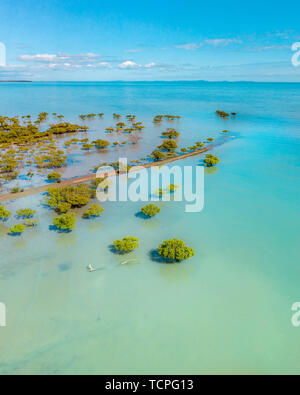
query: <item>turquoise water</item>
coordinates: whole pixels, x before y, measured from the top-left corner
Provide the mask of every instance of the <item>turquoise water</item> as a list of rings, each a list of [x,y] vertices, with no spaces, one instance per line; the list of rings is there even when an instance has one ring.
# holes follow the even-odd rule
[[[184,212],[184,202],[163,202],[161,214],[148,221],[135,216],[143,202],[103,203],[105,211],[101,218],[89,221],[78,218],[76,230],[69,234],[59,234],[48,229],[54,214],[43,205],[43,195],[25,198],[5,205],[13,211],[21,207],[37,208],[40,223],[36,229],[28,230],[20,237],[7,236],[7,224],[0,225],[0,301],[7,305],[7,328],[0,328],[0,373],[26,374],[35,373],[179,374],[218,373],[300,373],[300,329],[291,325],[292,304],[300,300],[299,232],[300,162],[300,84],[229,83],[77,83],[1,84],[0,115],[34,114],[43,111],[63,113],[68,121],[78,121],[78,114],[93,112],[105,112],[104,120],[91,125],[92,133],[102,136],[105,127],[112,123],[112,113],[134,114],[147,125],[140,145],[105,154],[118,159],[120,153],[132,158],[149,153],[160,141],[160,132],[151,123],[153,116],[162,113],[179,114],[183,118],[175,127],[181,132],[180,145],[185,146],[210,136],[219,138],[221,129],[230,129],[230,138],[212,151],[222,160],[216,170],[205,172],[205,207],[201,213],[189,214]],[[153,261],[151,253],[163,239],[179,237],[195,249],[195,257],[179,265],[167,265]],[[109,248],[112,241],[129,234],[140,237],[141,248],[131,254],[129,265],[120,265],[124,258],[114,255]],[[74,160],[64,175],[84,174],[99,157],[89,156],[88,167],[83,153],[73,151]],[[236,119],[222,120],[215,116],[215,109],[238,112]],[[201,163],[201,156],[177,163],[196,166]],[[88,262],[101,269],[93,273],[86,272]]]

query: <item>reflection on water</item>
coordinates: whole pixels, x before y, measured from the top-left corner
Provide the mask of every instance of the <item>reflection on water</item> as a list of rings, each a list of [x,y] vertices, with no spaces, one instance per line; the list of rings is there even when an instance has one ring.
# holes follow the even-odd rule
[[[76,245],[78,239],[78,235],[76,233],[72,233],[72,232],[70,233],[59,233],[59,235],[56,240],[56,243],[63,247],[68,248],[73,246]]]
[[[158,218],[150,218],[148,219],[144,219],[141,224],[142,228],[146,230],[154,230],[160,227],[160,222]]]
[[[140,263],[140,257],[137,251],[133,251],[129,253],[123,253],[119,252],[115,249],[113,245],[109,246],[109,248],[112,254],[112,260],[118,265],[116,266],[129,267],[134,266]]]
[[[205,167],[205,176],[213,175],[217,173],[218,173],[219,169],[219,167]]]
[[[7,235],[9,231],[9,227],[4,224],[5,223],[0,223],[0,237],[3,237]]]
[[[66,271],[70,270],[72,266],[70,263],[65,263],[58,265],[59,271],[63,272]]]
[[[20,239],[13,243],[12,244],[13,248],[17,248],[20,249],[25,248],[27,244],[26,241],[21,238]]]
[[[184,284],[189,282],[192,277],[195,273],[195,267],[190,263],[185,262],[181,263],[169,264],[164,264],[158,265],[159,270],[159,274],[163,281],[169,284]]]
[[[104,228],[104,224],[100,222],[93,219],[91,220],[86,220],[90,222],[89,223],[87,227],[88,230],[92,232],[96,232],[102,230]]]

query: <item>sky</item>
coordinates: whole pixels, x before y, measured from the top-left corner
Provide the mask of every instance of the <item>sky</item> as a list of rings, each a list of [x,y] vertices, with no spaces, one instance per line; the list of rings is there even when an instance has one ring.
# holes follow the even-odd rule
[[[112,1],[94,0],[0,0],[0,75],[0,80],[11,79],[24,79],[40,81],[110,81],[115,80],[138,81],[168,80],[249,81],[300,81],[300,42],[300,9],[300,0],[252,0],[248,2],[239,1],[165,0],[116,0]]]

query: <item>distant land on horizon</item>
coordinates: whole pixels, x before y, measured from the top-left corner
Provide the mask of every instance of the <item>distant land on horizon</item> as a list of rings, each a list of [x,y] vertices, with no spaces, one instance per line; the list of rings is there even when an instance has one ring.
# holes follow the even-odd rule
[[[76,80],[59,80],[55,81],[39,80],[33,81],[35,80],[0,80],[0,83],[43,83],[150,83],[185,83],[224,83],[233,84],[237,83],[270,84],[300,84],[300,81],[263,81],[241,80],[237,81],[223,80],[214,80],[216,81],[208,80],[143,80],[109,80],[90,80],[86,81]]]
[[[18,82],[22,83],[20,82],[25,83],[23,82],[30,83],[34,81],[24,80],[0,80],[0,83],[12,83],[10,82],[16,83],[20,83]]]

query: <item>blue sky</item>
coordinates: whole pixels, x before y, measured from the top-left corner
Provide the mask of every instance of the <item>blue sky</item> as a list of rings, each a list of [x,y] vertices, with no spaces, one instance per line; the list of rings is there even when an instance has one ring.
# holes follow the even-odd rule
[[[51,81],[62,80],[98,81],[113,80],[212,80],[300,81],[300,67],[294,67],[291,62],[293,53],[291,49],[292,44],[300,41],[300,1],[254,0],[250,2],[235,1],[153,0],[116,0],[112,2],[97,0],[50,0],[46,1],[28,0],[0,0],[0,41],[6,45],[6,65],[0,66],[0,79],[9,79],[16,78]]]

